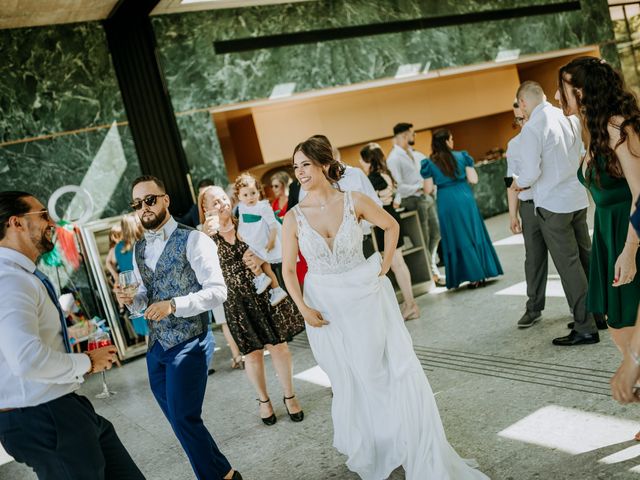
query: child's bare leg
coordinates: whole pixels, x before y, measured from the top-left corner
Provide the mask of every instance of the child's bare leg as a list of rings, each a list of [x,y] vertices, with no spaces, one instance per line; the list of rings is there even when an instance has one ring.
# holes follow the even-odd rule
[[[271,280],[271,289],[279,287],[279,284],[276,276],[272,269],[270,264],[266,262],[262,265],[262,270]]]

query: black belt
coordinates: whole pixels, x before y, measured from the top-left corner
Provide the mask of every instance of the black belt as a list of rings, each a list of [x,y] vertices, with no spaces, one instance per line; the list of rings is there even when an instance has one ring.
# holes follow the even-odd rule
[[[520,202],[525,203],[534,203],[534,201],[532,200],[520,200]]]

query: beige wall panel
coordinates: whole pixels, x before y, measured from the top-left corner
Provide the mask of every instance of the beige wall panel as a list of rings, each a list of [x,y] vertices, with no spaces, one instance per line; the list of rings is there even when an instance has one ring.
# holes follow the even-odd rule
[[[424,80],[410,83],[309,99],[279,103],[267,106],[254,107],[252,111],[264,160],[268,163],[280,161],[290,156],[296,143],[316,133],[324,133],[338,147],[364,143],[373,138],[387,138],[392,132],[393,124],[403,121],[412,122],[417,130],[507,111],[519,82],[516,67],[512,65],[503,68]]]

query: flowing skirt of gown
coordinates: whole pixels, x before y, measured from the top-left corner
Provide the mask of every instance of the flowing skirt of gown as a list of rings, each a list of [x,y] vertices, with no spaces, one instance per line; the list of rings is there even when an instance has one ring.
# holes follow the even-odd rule
[[[384,480],[400,465],[404,466],[407,480],[472,480],[489,478],[471,466],[473,462],[461,459],[447,441],[432,390],[413,349],[411,338],[404,324],[392,286],[387,276],[379,277],[381,258],[377,253],[350,271],[333,274],[308,273],[305,280],[304,296],[306,304],[319,311],[330,324],[321,328],[307,327],[310,344],[317,362],[330,378],[333,390],[332,416],[334,427],[334,447],[348,456],[347,467],[366,480]]]

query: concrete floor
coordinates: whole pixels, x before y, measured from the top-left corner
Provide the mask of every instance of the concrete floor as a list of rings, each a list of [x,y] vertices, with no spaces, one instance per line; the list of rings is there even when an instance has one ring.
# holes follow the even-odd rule
[[[607,332],[601,332],[600,344],[576,347],[554,347],[550,339],[567,333],[566,324],[571,318],[554,270],[550,272],[549,298],[542,321],[526,331],[514,327],[524,308],[523,245],[508,232],[506,215],[488,219],[487,223],[499,255],[506,274],[483,289],[432,293],[419,298],[423,317],[407,323],[415,348],[433,388],[450,443],[464,457],[476,459],[485,473],[498,480],[640,479],[640,444],[632,439],[640,427],[640,407],[621,407],[610,398],[608,380],[619,364],[619,355]],[[313,369],[316,365],[303,333],[291,343],[295,372],[308,380],[296,379],[297,393],[306,413],[304,423],[290,423],[281,400],[282,395],[269,360],[267,366],[270,391],[279,420],[275,426],[266,427],[259,421],[254,394],[243,372],[229,369],[230,353],[225,345],[217,352],[213,363],[217,371],[210,379],[204,406],[204,421],[231,462],[248,480],[303,479],[307,480],[358,479],[344,465],[345,458],[332,449],[331,394]],[[194,479],[186,458],[149,391],[144,358],[107,373],[109,384],[119,395],[107,400],[92,400],[98,412],[111,420],[132,456],[148,479]],[[12,461],[0,466],[0,480],[24,480],[36,477],[26,468]],[[80,392],[92,398],[101,389],[98,375],[83,386]],[[405,478],[400,469],[391,476],[393,480]]]

